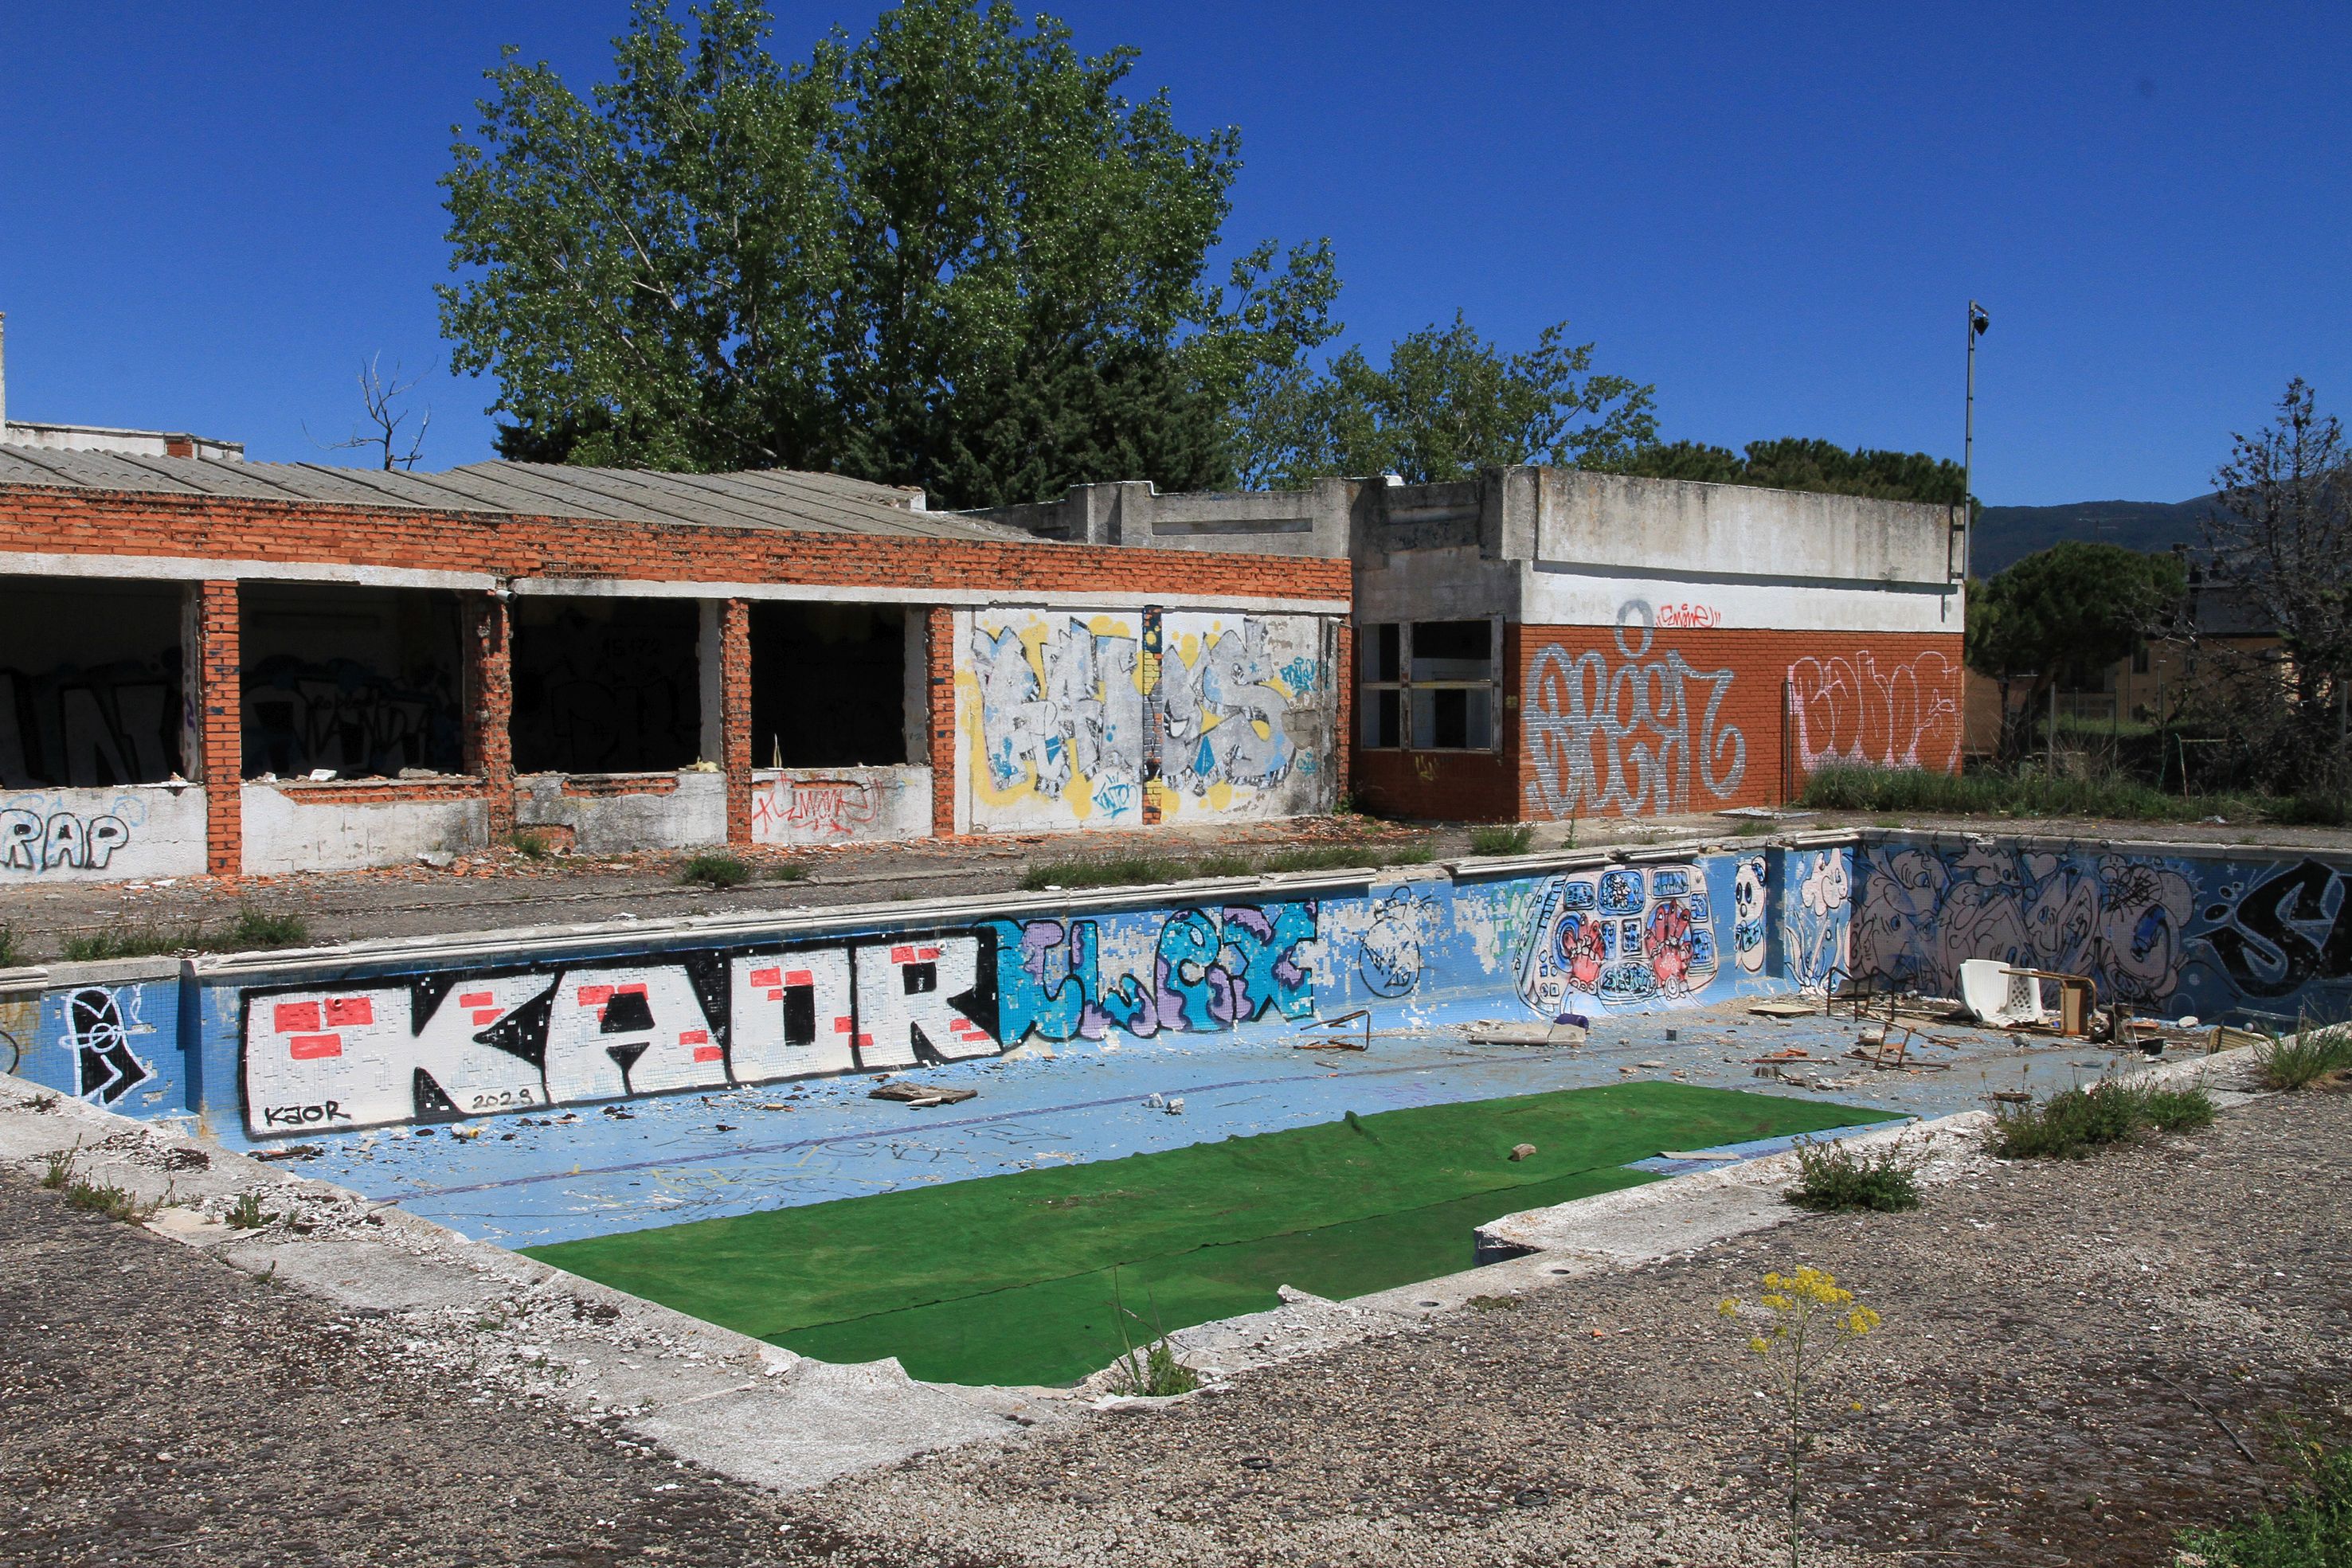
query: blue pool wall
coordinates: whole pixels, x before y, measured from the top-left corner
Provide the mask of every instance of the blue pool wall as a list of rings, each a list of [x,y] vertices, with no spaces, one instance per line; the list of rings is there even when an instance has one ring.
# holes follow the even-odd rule
[[[551,929],[137,966],[77,966],[19,977],[0,1001],[0,1042],[20,1075],[136,1116],[189,1116],[230,1144],[855,1072],[877,1073],[1057,1044],[1296,1030],[1365,1009],[1377,1028],[1657,1011],[1867,980],[1954,995],[1959,960],[1979,956],[2095,977],[2103,995],[2158,1016],[2267,1022],[2352,1014],[2352,865],[2340,856],[1876,832],[1733,846],[1469,862],[1366,875],[1275,877],[1081,895],[1032,894],[801,914]]]

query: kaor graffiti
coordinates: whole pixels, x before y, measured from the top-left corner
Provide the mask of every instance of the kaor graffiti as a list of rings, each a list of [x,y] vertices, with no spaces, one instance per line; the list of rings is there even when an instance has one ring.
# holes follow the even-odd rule
[[[1798,767],[1806,773],[1834,763],[1954,770],[1961,743],[1960,671],[1942,652],[1927,651],[1881,670],[1873,653],[1865,650],[1848,656],[1803,657],[1788,667],[1788,700]]]
[[[1519,965],[1517,988],[1521,999],[1541,1015],[1555,1016],[1582,1000],[1614,1007],[1682,998],[1704,988],[1717,973],[1716,936],[1703,872],[1690,864],[1613,868],[1549,878],[1539,897],[1536,918]]]
[[[1033,1037],[1050,1041],[1101,1038],[1114,1029],[1142,1039],[1168,1030],[1216,1033],[1268,1014],[1297,1019],[1312,1016],[1318,906],[1306,903],[1179,910],[1156,920],[1145,963],[1130,967],[1105,961],[1105,921],[1048,919],[991,923],[998,942],[997,1001],[1001,1037],[1009,1047]]]
[[[1716,799],[1728,799],[1743,781],[1747,755],[1745,735],[1718,716],[1734,680],[1732,670],[1697,671],[1674,648],[1651,657],[1656,632],[1648,608],[1637,602],[1627,606],[1615,628],[1616,664],[1596,649],[1572,657],[1556,643],[1538,646],[1529,664],[1524,694],[1524,736],[1535,774],[1526,795],[1530,812],[1546,817],[1612,810],[1629,815],[1683,811],[1691,805],[1693,782]]]
[[[373,986],[247,992],[243,1027],[243,1091],[247,1132],[257,1137],[326,1126],[346,1128],[536,1109],[545,1106],[995,1054],[992,950],[982,936],[955,933],[812,947],[692,954],[673,960],[431,976]]]

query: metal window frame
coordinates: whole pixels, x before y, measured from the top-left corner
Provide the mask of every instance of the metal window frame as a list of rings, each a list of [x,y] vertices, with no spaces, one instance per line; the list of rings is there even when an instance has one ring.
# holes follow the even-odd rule
[[[1412,634],[1416,621],[1370,622],[1358,627],[1358,648],[1377,644],[1378,629],[1391,624],[1398,627],[1398,679],[1359,681],[1358,748],[1367,750],[1481,755],[1498,755],[1502,746],[1504,619],[1500,616],[1451,618],[1454,620],[1486,620],[1489,629],[1489,677],[1485,680],[1413,680]],[[1489,693],[1487,744],[1473,747],[1421,747],[1413,744],[1413,693],[1426,691],[1484,689]],[[1391,690],[1399,693],[1399,737],[1396,746],[1377,746],[1361,739],[1362,728],[1373,708],[1372,695]]]

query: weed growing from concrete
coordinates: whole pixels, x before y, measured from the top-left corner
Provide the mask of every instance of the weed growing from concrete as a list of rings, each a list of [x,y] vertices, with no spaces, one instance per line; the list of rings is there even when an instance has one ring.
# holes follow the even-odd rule
[[[1874,1152],[1856,1151],[1843,1143],[1822,1144],[1802,1136],[1793,1145],[1800,1168],[1799,1182],[1785,1195],[1792,1205],[1818,1211],[1864,1210],[1895,1212],[1916,1208],[1922,1203],[1917,1185],[1918,1161],[1899,1141],[1881,1145]]]
[[[120,1221],[135,1223],[146,1219],[161,1207],[160,1203],[142,1203],[128,1189],[114,1184],[75,1179],[65,1188],[65,1199],[71,1207]]]
[[[248,905],[242,907],[226,936],[226,943],[242,949],[297,946],[308,939],[307,923],[300,915],[288,912],[268,913]]]
[[[61,957],[68,962],[89,962],[163,956],[204,949],[205,933],[195,925],[173,929],[151,925],[146,926],[112,928],[94,934],[67,937],[61,946]]]
[[[2310,1088],[2340,1088],[2352,1086],[2352,1026],[2342,1025],[2279,1038],[2256,1051],[2255,1065],[2263,1086],[2272,1090],[2296,1091]]]
[[[1813,1383],[1845,1352],[1880,1325],[1881,1316],[1868,1306],[1855,1304],[1853,1292],[1838,1286],[1832,1274],[1803,1265],[1792,1274],[1766,1273],[1758,1309],[1747,1309],[1734,1297],[1718,1303],[1719,1314],[1736,1323],[1745,1315],[1755,1319],[1748,1345],[1764,1364],[1787,1425],[1782,1439],[1788,1479],[1789,1539],[1790,1568],[1800,1568],[1802,1534],[1802,1457],[1813,1441],[1808,1424],[1807,1396]]]
[[[1483,1294],[1468,1298],[1465,1304],[1474,1310],[1482,1312],[1518,1310],[1523,1303],[1522,1298],[1515,1295],[1504,1295]]]
[[[518,830],[508,836],[509,846],[520,856],[527,861],[541,862],[551,858],[554,852],[551,841],[547,834],[525,830]]]
[[[2202,1089],[2175,1090],[2104,1082],[2087,1088],[2069,1088],[2038,1103],[2000,1110],[1990,1145],[1992,1154],[2005,1159],[2086,1157],[2102,1147],[2143,1143],[2154,1133],[2196,1130],[2212,1124],[2216,1109]]]
[[[1482,855],[1514,855],[1527,852],[1532,841],[1534,830],[1531,824],[1492,824],[1477,826],[1472,830],[1470,841],[1473,852]]]
[[[740,885],[751,879],[751,868],[736,855],[721,852],[702,852],[690,856],[680,868],[679,880],[684,883],[702,884],[716,888],[729,888]]]
[[[26,961],[29,955],[19,948],[13,927],[5,923],[0,923],[0,968],[15,967]]]
[[[1119,1325],[1124,1351],[1112,1371],[1111,1393],[1131,1396],[1165,1397],[1192,1392],[1201,1385],[1200,1375],[1179,1360],[1153,1307],[1153,1336],[1144,1347],[1138,1347],[1129,1336],[1127,1325],[1130,1318],[1140,1327],[1144,1320],[1123,1306],[1115,1269],[1113,1272],[1114,1318]]]
[[[2178,1563],[2223,1568],[2339,1568],[2352,1562],[2352,1450],[2307,1440],[2296,1443],[2292,1451],[2297,1476],[2287,1495],[2270,1510],[2224,1528],[2182,1531],[2178,1541]]]
[[[1029,867],[1019,885],[1026,891],[1129,885],[1185,880],[1193,873],[1185,862],[1163,857],[1131,855],[1101,860],[1076,860],[1039,862]]]
[[[38,1185],[47,1190],[65,1190],[72,1181],[73,1164],[79,1149],[51,1152],[45,1158],[45,1167]]]
[[[1249,876],[1255,873],[1255,864],[1248,856],[1238,853],[1228,852],[1209,855],[1195,862],[1192,869],[1192,874],[1204,878]]]
[[[249,1230],[262,1228],[276,1221],[281,1216],[263,1210],[260,1196],[253,1191],[238,1194],[225,1217],[226,1225],[233,1229]]]
[[[788,861],[772,865],[765,873],[770,880],[786,883],[797,883],[808,881],[813,873],[810,866],[804,862]]]

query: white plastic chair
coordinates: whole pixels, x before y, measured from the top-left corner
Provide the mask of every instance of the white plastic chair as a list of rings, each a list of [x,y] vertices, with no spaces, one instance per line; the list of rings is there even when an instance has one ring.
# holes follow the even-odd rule
[[[2045,1023],[2048,1016],[2042,1001],[2039,983],[2032,972],[2016,969],[2002,960],[1987,958],[1965,959],[1960,966],[1961,1000],[1981,1021],[1998,1028]]]

